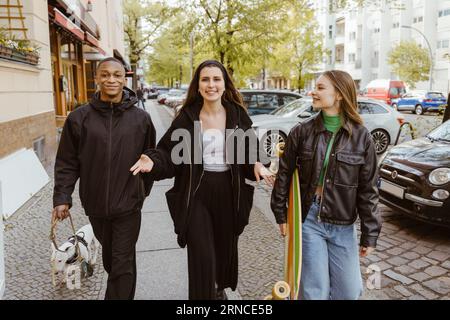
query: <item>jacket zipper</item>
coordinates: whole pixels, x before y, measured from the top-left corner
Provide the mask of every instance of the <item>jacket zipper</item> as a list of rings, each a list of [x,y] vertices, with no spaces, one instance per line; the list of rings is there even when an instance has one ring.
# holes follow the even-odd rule
[[[197,186],[194,191],[194,195],[195,195],[200,186],[204,173],[203,158],[202,160],[202,170],[200,178]],[[200,136],[198,137],[199,141],[199,145],[201,145],[202,153],[202,158],[203,156],[203,141],[201,135],[202,128],[202,124],[200,120],[201,129],[200,132]]]
[[[325,195],[325,191],[327,182],[327,174],[330,161],[329,161],[326,169],[324,173],[324,185],[322,190],[322,194],[321,196],[319,212],[318,217],[318,222],[321,222],[321,218],[320,216],[322,208],[322,203]],[[334,152],[337,133],[333,133],[331,140],[332,138],[333,140],[334,138],[330,156],[334,154]]]
[[[107,175],[106,194],[106,215],[109,215],[109,195],[110,183],[111,163],[111,153],[112,145],[111,147],[112,141],[112,136],[111,138],[112,132],[112,123],[114,111],[112,101],[110,105],[111,109],[110,119],[109,128],[109,134],[108,155],[108,171]]]

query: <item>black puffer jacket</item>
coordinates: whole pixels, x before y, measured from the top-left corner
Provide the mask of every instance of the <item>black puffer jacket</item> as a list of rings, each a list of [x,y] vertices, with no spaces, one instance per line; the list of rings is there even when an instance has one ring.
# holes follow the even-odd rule
[[[79,191],[82,204],[87,215],[101,217],[123,215],[140,210],[145,198],[150,192],[153,183],[149,176],[144,174],[133,176],[129,170],[146,149],[154,147],[156,138],[155,129],[148,113],[136,107],[137,99],[133,91],[125,88],[122,103],[114,104],[101,101],[98,94],[92,99],[90,103],[80,107],[70,113],[64,126],[55,162],[55,182],[53,200],[54,206],[65,204],[72,205],[72,194],[76,182],[80,177],[80,187]]]
[[[358,215],[361,220],[361,245],[375,247],[377,239],[381,229],[381,217],[377,210],[378,198],[377,180],[378,176],[376,152],[371,136],[367,129],[361,125],[344,125],[338,132],[330,155],[328,167],[324,178],[323,195],[319,214],[321,221],[333,224],[344,225],[349,225],[354,223]],[[295,168],[299,169],[302,206],[302,217],[304,221],[311,205],[315,191],[317,187],[328,144],[333,135],[325,129],[321,113],[311,119],[299,124],[290,131],[284,153],[280,159],[279,170],[271,198],[271,207],[278,224],[286,223],[287,205],[291,178]],[[350,128],[353,133],[349,135]]]
[[[174,187],[165,193],[169,209],[178,238],[178,244],[183,248],[186,244],[186,231],[189,221],[191,202],[200,185],[203,174],[201,139],[199,132],[194,130],[195,122],[199,120],[201,105],[197,104],[182,109],[158,144],[157,149],[147,151],[146,154],[154,161],[154,167],[150,175],[155,180],[160,180],[175,177]],[[233,213],[235,234],[240,235],[248,222],[249,216],[253,201],[254,187],[245,183],[245,178],[255,180],[254,169],[254,163],[247,162],[243,164],[231,164],[233,187],[234,215]],[[250,135],[256,135],[251,127],[252,123],[246,111],[240,107],[233,104],[226,104],[226,129],[233,129],[234,133],[238,129],[242,129]],[[258,146],[246,144],[242,140],[234,139],[233,147],[235,156],[238,148],[245,147],[245,154],[256,151]],[[186,161],[176,165],[172,162],[171,155],[176,145],[176,155],[180,154],[185,157]],[[189,139],[180,138],[176,133],[183,133],[183,129],[187,133]],[[194,153],[201,159],[195,164]],[[231,139],[227,133],[227,142]],[[187,150],[188,154],[183,154],[183,150]],[[227,164],[229,159],[227,155]]]

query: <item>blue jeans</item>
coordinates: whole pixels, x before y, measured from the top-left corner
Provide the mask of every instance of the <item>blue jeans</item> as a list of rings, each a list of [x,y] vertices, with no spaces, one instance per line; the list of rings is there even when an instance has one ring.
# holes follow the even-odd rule
[[[303,237],[303,246],[302,269],[299,299],[308,300],[355,300],[359,298],[363,291],[362,280],[359,259],[359,250],[355,225],[336,225],[318,221],[319,205],[314,202],[309,210],[307,217],[302,227]]]

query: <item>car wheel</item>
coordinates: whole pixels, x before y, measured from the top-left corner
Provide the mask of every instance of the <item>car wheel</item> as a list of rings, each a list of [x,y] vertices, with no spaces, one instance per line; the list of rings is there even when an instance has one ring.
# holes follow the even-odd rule
[[[270,158],[276,157],[277,155],[276,147],[278,143],[284,143],[287,141],[287,137],[283,132],[279,131],[268,131],[265,135],[262,140],[264,151],[265,151],[267,156]]]
[[[376,129],[371,133],[372,139],[373,139],[376,151],[377,154],[381,154],[385,152],[387,149],[390,143],[390,138],[387,132],[381,129]]]
[[[391,105],[394,110],[398,111],[398,105],[395,103],[394,103]]]
[[[423,107],[419,104],[420,105],[416,105],[414,112],[414,113],[418,115],[422,115],[423,113]]]

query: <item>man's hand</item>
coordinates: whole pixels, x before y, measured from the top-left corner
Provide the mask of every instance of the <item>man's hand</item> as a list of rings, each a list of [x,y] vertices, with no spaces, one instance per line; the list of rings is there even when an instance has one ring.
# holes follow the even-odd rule
[[[261,178],[262,177],[267,184],[273,187],[274,183],[274,176],[262,163],[258,162],[256,162],[254,166],[254,172],[256,179],[257,182],[259,182]]]
[[[360,254],[359,252],[360,257],[365,257],[371,254],[375,249],[376,248],[370,247],[360,247]]]
[[[52,221],[58,220],[62,220],[61,221],[65,219],[69,216],[70,212],[69,211],[69,205],[67,204],[62,204],[64,205],[59,205],[54,208],[52,212]]]
[[[154,165],[154,162],[146,155],[142,154],[140,158],[130,169],[133,173],[134,176],[140,172],[146,173],[151,171]]]

